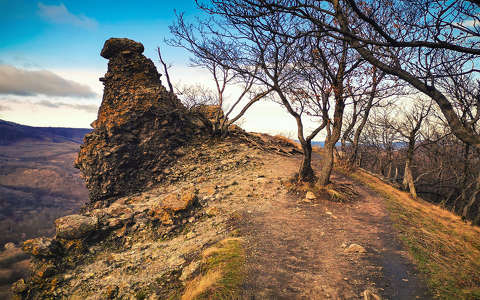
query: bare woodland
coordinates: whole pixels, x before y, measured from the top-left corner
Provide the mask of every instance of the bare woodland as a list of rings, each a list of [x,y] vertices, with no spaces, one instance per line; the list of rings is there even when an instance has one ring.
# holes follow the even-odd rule
[[[480,5],[478,1],[392,0],[367,1],[349,0],[303,1],[289,0],[258,0],[198,1],[197,5],[202,13],[200,17],[188,21],[181,12],[170,29],[173,35],[168,43],[191,51],[193,65],[204,67],[209,71],[216,86],[216,91],[204,90],[200,87],[187,87],[181,90],[190,107],[211,103],[223,109],[212,122],[212,135],[224,137],[228,134],[228,128],[258,101],[274,101],[283,106],[296,122],[297,138],[304,153],[296,180],[312,182],[321,186],[329,184],[336,154],[339,162],[348,168],[361,167],[382,175],[410,193],[415,198],[420,197],[441,205],[480,225],[480,124],[479,56],[480,52]],[[315,175],[311,165],[313,140],[321,136],[326,136],[321,170]],[[228,99],[230,106],[226,109],[226,89],[242,87],[237,99]],[[316,121],[316,127],[308,131],[304,124],[307,117]]]

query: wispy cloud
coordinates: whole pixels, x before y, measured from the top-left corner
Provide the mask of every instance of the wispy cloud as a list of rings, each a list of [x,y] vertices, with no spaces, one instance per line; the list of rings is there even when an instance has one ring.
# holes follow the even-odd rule
[[[97,21],[82,14],[76,15],[71,13],[62,2],[58,5],[47,5],[40,2],[38,4],[38,14],[45,20],[52,23],[61,24],[67,24],[89,29],[95,29],[98,25]]]
[[[6,111],[11,110],[11,108],[5,105],[0,104],[0,113],[2,111]]]
[[[0,94],[27,95],[37,95],[41,94],[49,96],[74,97],[93,97],[97,96],[90,87],[64,78],[54,73],[47,70],[29,70],[19,69],[13,66],[7,65],[0,65]]]
[[[99,107],[98,105],[90,104],[73,104],[61,102],[54,102],[46,100],[42,100],[42,101],[37,102],[34,104],[41,106],[52,108],[69,108],[82,111],[89,113],[95,113],[97,112]]]

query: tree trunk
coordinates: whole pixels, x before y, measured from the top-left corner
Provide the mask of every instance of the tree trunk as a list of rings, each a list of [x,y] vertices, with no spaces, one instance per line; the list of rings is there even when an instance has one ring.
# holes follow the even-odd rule
[[[343,118],[343,114],[345,106],[344,100],[342,94],[335,94],[335,106],[333,128],[331,135],[328,135],[325,143],[324,150],[324,156],[323,165],[319,175],[317,183],[321,186],[325,186],[330,183],[330,178],[333,167],[334,161],[334,150],[336,144],[340,138],[342,126]],[[337,90],[341,91],[344,89],[340,88]]]
[[[355,132],[352,147],[352,153],[348,160],[348,164],[351,169],[354,166],[357,159],[358,151],[359,140],[364,127],[365,127],[367,121],[369,116],[369,114],[373,104],[373,100],[376,93],[376,86],[377,82],[374,78],[374,86],[372,90],[372,93],[367,104],[364,114],[360,123]]]
[[[311,141],[309,140],[301,144],[303,155],[302,163],[301,163],[298,175],[298,181],[310,182],[314,180],[314,172],[311,166],[311,162],[312,150]]]
[[[324,186],[330,183],[330,178],[333,167],[334,161],[334,150],[336,141],[332,141],[331,139],[327,139],[329,140],[325,142],[324,151],[323,164],[320,172],[319,175],[317,183],[322,186]]]
[[[411,195],[414,199],[417,199],[417,195],[414,182],[413,174],[411,168],[411,167],[413,160],[415,145],[415,132],[410,135],[406,158],[403,182],[404,189],[409,191]]]
[[[386,177],[389,179],[391,179],[392,175],[392,167],[393,163],[394,162],[390,161],[388,167],[388,171]]]
[[[412,197],[415,199],[417,198],[416,188],[415,188],[413,176],[411,169],[411,161],[407,159],[405,165],[405,169],[404,173],[403,184],[406,191],[408,189]]]
[[[475,183],[475,187],[472,193],[468,202],[463,208],[462,212],[462,216],[463,218],[467,218],[468,217],[468,213],[470,209],[477,200],[477,196],[480,191],[480,174],[477,174],[476,182]]]

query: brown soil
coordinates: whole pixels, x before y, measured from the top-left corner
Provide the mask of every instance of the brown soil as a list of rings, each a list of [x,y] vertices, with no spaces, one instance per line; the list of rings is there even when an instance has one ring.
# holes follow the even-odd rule
[[[298,167],[299,159],[267,155],[264,159],[263,173],[258,179],[252,190],[264,190],[264,199],[243,213],[241,229],[247,240],[247,265],[248,275],[243,297],[247,299],[364,299],[363,292],[368,289],[385,299],[430,299],[424,282],[419,276],[407,253],[396,238],[382,198],[358,184],[339,174],[334,174],[332,180],[338,183],[352,184],[360,196],[352,203],[341,203],[330,201],[326,196],[318,197],[310,203],[303,201],[304,195],[288,193],[282,188],[275,185],[292,177]],[[360,245],[366,249],[366,253],[356,253],[348,254],[343,251],[353,243]],[[315,169],[320,168],[319,156],[315,156]]]

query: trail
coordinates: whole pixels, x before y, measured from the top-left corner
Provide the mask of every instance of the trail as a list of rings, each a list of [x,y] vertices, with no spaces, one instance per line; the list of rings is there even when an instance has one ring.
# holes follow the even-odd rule
[[[247,262],[248,278],[245,286],[244,299],[364,299],[363,292],[368,289],[385,299],[430,299],[426,287],[399,241],[395,237],[394,231],[382,198],[340,174],[333,174],[332,181],[352,184],[360,195],[355,202],[346,204],[329,201],[324,196],[309,203],[289,193],[268,193],[275,189],[275,179],[286,180],[294,174],[298,166],[298,159],[286,159],[272,156],[264,161],[265,189],[260,182],[256,189],[264,191],[264,199],[254,208],[245,213],[241,232],[247,237]],[[345,253],[345,248],[353,243],[360,245],[366,249],[366,253]],[[314,158],[314,167],[318,173],[320,162],[317,154]]]

